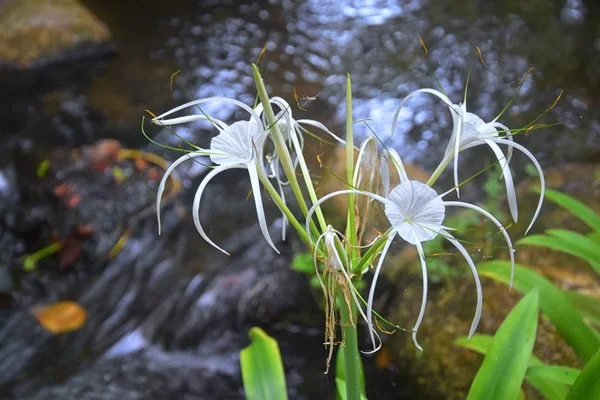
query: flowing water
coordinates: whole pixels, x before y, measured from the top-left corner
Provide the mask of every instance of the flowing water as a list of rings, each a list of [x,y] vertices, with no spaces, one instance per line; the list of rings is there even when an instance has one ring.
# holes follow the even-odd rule
[[[173,160],[177,155],[148,143],[139,130],[144,109],[159,113],[191,98],[226,95],[253,104],[255,92],[250,65],[267,46],[261,65],[270,92],[294,103],[293,89],[305,111],[293,106],[294,116],[318,119],[343,136],[345,75],[350,74],[353,86],[355,126],[359,138],[372,131],[409,161],[432,171],[443,152],[451,130],[451,115],[438,99],[421,95],[406,105],[394,136],[390,130],[394,111],[403,97],[421,87],[441,88],[457,103],[462,101],[469,72],[467,107],[485,120],[493,119],[516,93],[518,82],[530,68],[534,68],[502,120],[510,128],[521,128],[542,113],[539,122],[560,124],[519,136],[516,140],[530,148],[546,167],[570,161],[598,161],[600,154],[600,54],[599,7],[594,0],[484,1],[383,0],[361,1],[124,1],[85,0],[81,1],[111,28],[118,56],[86,65],[65,79],[3,95],[0,193],[5,214],[2,225],[2,277],[10,269],[12,276],[0,289],[14,294],[0,315],[6,324],[0,334],[1,354],[10,355],[0,366],[5,378],[0,383],[13,397],[65,396],[88,383],[90,393],[102,388],[100,377],[113,373],[115,395],[154,398],[192,394],[199,398],[232,398],[240,395],[236,353],[244,345],[247,326],[262,322],[278,333],[289,368],[288,381],[296,398],[334,398],[332,376],[324,377],[319,314],[314,308],[280,301],[283,282],[295,279],[298,296],[310,299],[305,282],[269,268],[285,269],[297,245],[287,246],[283,260],[273,259],[263,247],[254,244],[253,205],[244,200],[250,187],[242,172],[212,182],[203,211],[210,234],[236,251],[231,261],[202,243],[189,222],[191,195],[205,169],[196,163],[182,173],[185,192],[165,214],[166,234],[157,238],[155,220],[146,213],[153,206],[156,182],[135,179],[121,188],[113,187],[100,176],[66,162],[47,186],[35,182],[35,169],[41,159],[109,137],[130,148],[142,148]],[[30,278],[14,273],[20,256],[45,245],[55,230],[65,234],[82,220],[104,227],[94,243],[82,247],[87,259],[74,261],[75,267]],[[68,297],[79,301],[91,317],[86,328],[65,337],[53,337],[27,319],[27,307]],[[372,358],[367,363],[370,398],[412,398],[411,386],[392,368],[378,370]],[[46,194],[58,182],[82,186],[82,212],[61,211]],[[491,155],[477,147],[461,159],[474,172],[483,167]],[[134,233],[121,255],[107,263],[106,254],[127,229]],[[200,145],[208,145],[207,131],[185,128],[177,133]],[[229,120],[236,110],[224,106],[206,109],[220,119]],[[149,135],[173,145],[177,138],[148,126]],[[310,157],[328,151],[315,141],[308,141]],[[311,316],[281,319],[296,307]],[[143,392],[131,381],[156,381]],[[526,160],[516,156],[515,167],[520,171]],[[130,364],[119,361],[124,355],[131,355]],[[196,387],[193,374],[203,377]],[[268,216],[271,222],[278,216],[271,210]],[[170,76],[177,71],[174,87]],[[31,336],[18,336],[25,329]],[[171,384],[178,389],[160,389]]]

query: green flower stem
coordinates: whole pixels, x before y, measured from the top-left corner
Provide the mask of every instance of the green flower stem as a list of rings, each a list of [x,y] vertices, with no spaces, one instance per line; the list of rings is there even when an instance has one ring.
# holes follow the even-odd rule
[[[444,158],[430,177],[426,183],[429,187],[433,186],[439,177],[453,159],[453,153],[449,152]]]
[[[315,204],[318,200],[310,175],[305,159],[304,160],[302,149],[296,135],[291,134],[292,141],[297,155],[300,167],[311,202]],[[323,214],[320,205],[316,209],[316,215],[322,232],[325,232],[327,228],[327,224]]]
[[[380,252],[386,241],[392,229],[390,228],[370,246],[369,250],[361,257],[360,261],[356,264],[355,269],[357,274],[362,275],[362,271],[367,263],[368,263]]]
[[[347,76],[346,93],[346,177],[348,184],[348,190],[356,189],[352,186],[354,171],[354,154],[353,131],[352,100],[352,93],[350,75]],[[357,234],[355,226],[355,195],[351,192],[348,197],[348,208],[347,229],[346,236],[349,240],[347,247],[348,252],[352,261],[353,266],[357,258],[357,248],[358,244]],[[350,266],[349,270],[354,273],[357,268]]]
[[[267,121],[272,131],[271,134],[276,151],[279,156],[280,161],[298,203],[304,216],[309,212],[296,176],[295,171],[290,154],[285,143],[283,136],[280,131],[274,114],[266,88],[257,66],[253,63],[253,71],[259,97],[263,106]]]
[[[342,293],[339,298],[338,303],[341,319],[343,338],[343,344],[340,350],[344,352],[346,392],[346,400],[361,400],[361,364],[360,353],[358,347],[356,315],[357,311],[354,302],[350,302],[352,309],[348,308]]]
[[[292,225],[297,231],[300,237],[310,248],[314,248],[314,243],[310,239],[306,231],[283,201],[279,194],[261,168],[257,168],[259,180],[263,183],[264,187],[277,205],[279,209],[283,212]]]

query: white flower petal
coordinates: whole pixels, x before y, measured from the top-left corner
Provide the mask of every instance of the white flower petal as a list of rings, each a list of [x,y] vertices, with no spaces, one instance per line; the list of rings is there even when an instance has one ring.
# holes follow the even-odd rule
[[[172,163],[165,172],[160,182],[157,193],[156,203],[156,207],[158,227],[158,234],[161,235],[161,220],[160,215],[161,209],[160,202],[161,204],[162,195],[165,189],[166,182],[170,174],[174,172],[175,168],[183,162],[197,157],[206,157],[207,154],[200,152],[195,152],[191,153],[188,153],[179,158]]]
[[[479,212],[495,224],[501,232],[506,242],[508,247],[511,264],[510,287],[512,288],[514,273],[515,264],[514,255],[515,251],[508,233],[502,224],[490,213],[484,209],[475,205],[463,202],[453,201],[444,201],[444,206],[457,207],[461,207],[470,209]]]
[[[423,349],[419,344],[417,340],[417,334],[423,319],[426,308],[427,303],[428,283],[427,270],[424,256],[424,252],[421,243],[417,242],[416,245],[420,260],[422,272],[423,288],[421,307],[419,313],[417,320],[413,328],[412,339],[416,347],[421,351],[423,351]]]
[[[414,181],[406,181],[395,187],[390,193],[385,203],[385,213],[391,225],[405,241],[414,244],[435,238],[441,229],[445,214],[444,202],[432,188],[421,182],[413,180]]]
[[[216,152],[223,153],[211,155],[211,161],[219,165],[246,163],[252,160],[254,156],[254,146],[260,146],[261,144],[256,142],[259,141],[260,131],[255,123],[248,121],[239,121],[234,123],[218,135],[211,139],[210,149]]]
[[[400,112],[403,107],[408,100],[413,96],[420,93],[424,93],[431,94],[441,99],[449,108],[453,108],[453,104],[446,95],[434,89],[425,88],[423,89],[419,89],[412,92],[405,97],[400,104],[396,110],[393,117],[391,131],[391,137],[394,138]]]
[[[409,180],[406,170],[402,161],[401,158],[396,150],[392,148],[389,148],[388,151],[400,178],[401,183],[405,182]]]
[[[255,201],[256,208],[259,226],[264,237],[267,242],[278,254],[280,253],[272,241],[269,234],[266,222],[262,200],[261,192],[257,169],[258,167],[255,162],[252,162],[247,165],[247,167],[250,178],[253,196]]]
[[[296,121],[301,130],[311,133],[305,128],[301,125],[308,125],[319,129],[326,133],[342,145],[346,145],[346,141],[345,141],[331,131],[323,124],[317,121],[312,120],[308,119],[301,119]]]
[[[545,188],[545,181],[543,172],[541,167],[539,163],[533,154],[523,146],[513,141],[502,139],[494,138],[493,141],[497,143],[506,145],[510,147],[514,147],[524,153],[532,162],[536,168],[538,172],[540,180],[540,188],[541,186],[539,201],[533,218],[525,233],[527,234],[537,219],[541,210],[544,198]]]
[[[198,188],[194,198],[192,211],[194,223],[198,231],[202,238],[214,247],[226,254],[229,255],[229,253],[218,246],[209,238],[204,231],[200,222],[199,215],[199,211],[201,198],[204,190],[209,182],[217,175],[222,172],[231,169],[235,169],[237,168],[244,169],[248,168],[244,165],[235,164],[237,165],[225,165],[219,166],[215,168],[210,172],[206,176],[202,181]]]
[[[507,195],[507,199],[509,204],[509,209],[512,217],[515,223],[518,222],[518,208],[516,194],[513,181],[511,172],[506,157],[502,151],[494,141],[487,139],[485,141],[489,146],[495,154],[501,166],[502,170],[502,176],[504,177]]]
[[[354,194],[361,195],[365,195],[379,201],[385,205],[389,201],[385,198],[373,193],[363,191],[355,190],[349,189],[351,190],[341,190],[327,194],[314,203],[307,213],[306,220],[306,225],[305,227],[308,237],[311,238],[310,223],[312,216],[317,208],[328,199],[341,195]]]
[[[255,123],[260,125],[261,121],[259,116],[254,110],[244,103],[237,100],[224,97],[212,97],[192,101],[185,103],[166,112],[160,115],[153,119],[153,122],[165,122],[163,118],[186,108],[197,106],[204,103],[219,102],[233,104],[247,111],[254,120]]]
[[[367,312],[366,310],[368,324],[370,328],[373,328],[373,319],[372,315],[374,295],[377,282],[381,269],[383,262],[391,244],[396,234],[393,230],[389,236],[385,244],[379,257],[378,263],[374,273],[373,279],[370,287],[367,304]],[[375,339],[373,334],[373,330],[370,329],[370,336],[374,346],[373,352],[377,351],[377,348],[375,346]]]
[[[467,251],[462,244],[455,239],[450,233],[444,231],[443,236],[455,246],[463,256],[467,262],[473,274],[476,286],[477,300],[476,310],[470,329],[469,334],[469,338],[471,338],[475,332],[479,323],[481,317],[482,311],[482,299],[483,299],[481,283],[479,277],[476,267],[472,259]]]

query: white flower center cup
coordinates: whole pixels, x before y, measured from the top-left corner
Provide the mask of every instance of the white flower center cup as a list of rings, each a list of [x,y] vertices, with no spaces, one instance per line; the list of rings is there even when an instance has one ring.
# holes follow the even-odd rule
[[[442,223],[445,216],[445,207],[442,200],[435,190],[420,181],[412,180],[403,182],[392,190],[386,200],[385,207],[385,213],[393,229],[406,241],[414,245],[418,243],[430,240],[436,237],[443,229]]]

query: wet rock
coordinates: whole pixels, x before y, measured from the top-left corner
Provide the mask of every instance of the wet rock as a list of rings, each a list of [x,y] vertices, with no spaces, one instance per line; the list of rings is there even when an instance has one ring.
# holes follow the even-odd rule
[[[0,5],[0,64],[17,68],[31,68],[47,63],[63,60],[92,52],[107,43],[110,38],[110,32],[107,27],[76,0],[4,0]]]
[[[451,253],[445,256],[428,255],[428,263],[440,257],[448,269],[459,272],[430,285],[428,307],[419,333],[420,343],[425,350],[421,356],[414,347],[409,334],[397,333],[391,337],[392,356],[399,368],[409,371],[412,380],[432,398],[464,399],[482,359],[481,356],[452,344],[455,339],[468,334],[476,303],[474,282],[462,257]],[[568,255],[538,247],[518,248],[516,255],[517,262],[530,266],[553,281],[560,288],[578,290],[600,298],[600,280],[584,261]],[[412,326],[420,308],[422,283],[416,251],[410,246],[388,263],[387,274],[392,286],[384,297],[390,306],[389,318],[402,326]],[[559,167],[545,169],[547,186],[573,196],[600,212],[598,165],[569,164]],[[484,278],[482,282],[484,297],[483,315],[477,333],[493,334],[508,313],[522,296],[516,291],[509,291],[506,286]],[[581,361],[547,318],[541,317],[534,353],[549,364],[581,367]],[[476,243],[468,249],[476,264],[492,258],[507,258],[506,249],[496,242],[495,236],[490,238],[490,225],[480,222],[472,226],[473,230],[466,234],[466,243]],[[537,204],[537,194],[531,190],[539,186],[537,177],[526,179],[518,188],[520,222],[508,229],[514,241],[523,235]],[[559,227],[587,233],[590,229],[566,211],[546,200],[543,211],[535,227],[535,231]],[[532,388],[525,385],[528,398],[541,398]],[[508,215],[505,199],[499,199],[498,209]]]
[[[232,175],[223,183],[214,182],[209,187],[201,218],[207,227],[216,227],[215,239],[232,254],[227,257],[202,245],[193,226],[180,218],[177,203],[187,196],[174,197],[173,182],[169,183],[163,200],[162,235],[157,236],[154,209],[157,183],[147,175],[155,158],[139,158],[116,142],[103,141],[94,145],[72,151],[54,150],[48,154],[49,167],[43,176],[38,176],[39,168],[15,168],[20,197],[0,220],[0,227],[13,235],[2,235],[4,246],[28,238],[41,246],[46,241],[67,239],[80,245],[77,252],[45,258],[33,272],[24,273],[21,264],[21,254],[15,254],[0,269],[18,273],[18,284],[8,289],[16,300],[0,317],[0,394],[7,399],[75,398],[80,399],[111,398],[237,398],[242,396],[238,353],[248,342],[247,331],[253,325],[271,326],[283,322],[291,311],[305,312],[322,322],[304,278],[290,270],[292,237],[287,242],[275,241],[283,255],[276,254],[261,237],[255,215],[254,202],[244,199],[249,187],[246,175]],[[74,302],[85,310],[86,322],[77,330],[57,335],[43,328],[32,314],[32,306],[66,300]],[[304,357],[295,357],[285,368],[291,375],[291,392],[303,382],[298,371],[304,364]],[[43,210],[36,218],[16,216],[25,223],[6,223],[6,216],[33,209],[35,205]],[[199,177],[180,171],[184,187],[196,188]],[[270,218],[274,210],[267,210],[274,240],[281,228],[281,219]],[[311,345],[320,351],[321,335],[313,329]],[[318,366],[322,366],[323,356],[316,350]],[[313,368],[314,375],[322,377],[322,369]],[[59,268],[64,259],[69,259],[69,267]],[[240,193],[239,199],[232,199],[232,190]],[[19,161],[29,166],[32,157]]]

